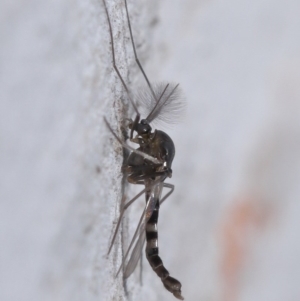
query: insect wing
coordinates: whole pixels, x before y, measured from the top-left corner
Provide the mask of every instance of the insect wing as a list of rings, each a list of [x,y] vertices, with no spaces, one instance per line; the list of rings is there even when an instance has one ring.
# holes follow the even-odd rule
[[[163,182],[160,182],[155,185],[153,185],[146,207],[143,214],[145,213],[143,222],[140,224],[139,231],[140,232],[139,237],[136,243],[132,252],[129,260],[125,268],[124,273],[124,278],[127,278],[132,274],[136,267],[141,255],[141,249],[143,248],[145,241],[146,237],[145,232],[146,225],[149,220],[151,217],[156,205],[157,201],[160,199],[162,191],[163,186]]]
[[[138,241],[137,241],[133,250],[130,258],[125,268],[124,273],[124,277],[125,279],[129,277],[132,274],[136,267],[141,256],[141,251],[144,245],[146,237],[145,234],[145,227],[141,227],[140,229],[140,233]]]

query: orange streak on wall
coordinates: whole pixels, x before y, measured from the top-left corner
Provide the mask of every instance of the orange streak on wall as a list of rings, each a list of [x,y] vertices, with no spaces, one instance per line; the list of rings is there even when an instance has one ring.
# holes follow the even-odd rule
[[[241,198],[233,202],[232,206],[229,209],[221,225],[220,233],[221,255],[221,263],[220,267],[221,281],[223,285],[222,300],[227,301],[237,301],[239,292],[239,280],[241,275],[247,259],[248,252],[251,247],[251,244],[261,229],[264,223],[266,217],[262,204],[256,200],[248,198]]]

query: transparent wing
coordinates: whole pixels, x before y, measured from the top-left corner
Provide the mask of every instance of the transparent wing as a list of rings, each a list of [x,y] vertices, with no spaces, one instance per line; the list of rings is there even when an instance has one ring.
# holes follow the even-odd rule
[[[152,185],[151,189],[150,196],[147,203],[145,208],[141,216],[137,227],[133,237],[131,241],[124,257],[122,261],[122,263],[118,271],[116,276],[117,276],[125,264],[125,262],[134,243],[139,233],[139,239],[138,239],[130,258],[128,263],[125,269],[124,276],[128,265],[129,264],[128,270],[132,270],[130,274],[129,275],[133,272],[134,268],[135,268],[139,258],[139,257],[140,256],[134,253],[140,251],[140,244],[144,245],[143,244],[144,241],[141,237],[145,231],[145,226],[152,215],[153,211],[155,207],[157,198],[154,198],[155,192],[157,189],[156,185]],[[158,185],[160,186],[160,182]],[[134,258],[137,257],[138,256],[138,258]],[[129,263],[132,262],[134,263]]]
[[[142,253],[141,251],[143,248],[145,241],[146,238],[145,233],[145,227],[141,227],[140,230],[140,235],[132,252],[130,259],[127,264],[124,271],[124,277],[125,279],[129,277],[133,272],[135,269],[137,265],[139,260]]]
[[[132,274],[136,267],[141,255],[141,249],[143,248],[145,241],[146,237],[145,232],[146,225],[152,215],[154,209],[158,200],[161,200],[162,188],[163,190],[164,183],[162,182],[158,182],[157,184],[153,184],[151,190],[149,198],[145,209],[143,213],[143,221],[140,225],[139,223],[137,230],[139,229],[139,237],[137,241],[131,254],[131,256],[124,270],[124,278],[127,278]]]
[[[176,84],[172,83],[157,83],[153,85],[153,90],[155,94],[156,98],[155,99],[148,87],[146,86],[138,89],[134,96],[135,102],[139,105],[143,115],[141,116],[147,116],[147,120],[150,122],[154,121],[158,123],[173,124],[177,123],[184,116],[184,112],[186,107],[186,103],[181,90]]]

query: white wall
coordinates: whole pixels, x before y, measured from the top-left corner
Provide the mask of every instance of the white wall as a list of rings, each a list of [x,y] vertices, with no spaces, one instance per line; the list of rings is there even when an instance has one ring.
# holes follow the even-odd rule
[[[290,0],[286,1],[154,1],[129,1],[133,27],[139,53],[151,80],[179,82],[185,93],[188,105],[185,121],[171,130],[165,129],[172,136],[177,147],[171,182],[177,186],[174,195],[160,208],[159,239],[161,256],[172,275],[182,282],[182,293],[186,300],[273,300],[299,300],[298,276],[300,272],[298,235],[300,209],[298,200],[300,173],[299,150],[300,75],[299,2]],[[118,212],[122,191],[120,168],[122,161],[122,150],[103,125],[102,117],[106,116],[115,129],[123,114],[132,116],[132,110],[112,69],[106,19],[101,1],[18,1],[1,3],[0,92],[1,97],[0,118],[0,230],[0,300],[125,300],[121,278],[113,279],[121,259],[120,237],[110,257],[105,257]],[[136,87],[142,79],[133,61],[131,48],[126,43],[128,37],[122,1],[109,1],[116,41],[116,53],[121,71],[131,87]],[[126,288],[132,300],[174,300],[144,259],[143,287],[138,284],[138,273],[129,279]],[[133,230],[143,206],[143,199],[132,210],[123,232],[126,244]],[[127,200],[134,195],[136,188],[126,189]]]

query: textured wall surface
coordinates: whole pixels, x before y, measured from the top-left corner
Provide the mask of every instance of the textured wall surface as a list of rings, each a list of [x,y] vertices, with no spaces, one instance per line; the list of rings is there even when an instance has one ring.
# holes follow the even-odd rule
[[[173,0],[155,1],[128,1],[138,53],[151,81],[179,82],[189,105],[184,121],[171,129],[164,128],[174,140],[176,148],[172,179],[167,181],[176,185],[175,193],[161,208],[159,227],[160,253],[166,267],[183,284],[182,293],[186,300],[245,301],[264,301],[299,300],[300,246],[298,231],[300,224],[300,161],[299,157],[300,145],[300,36],[299,1],[223,1]],[[166,291],[145,260],[143,266],[143,286],[139,282],[139,272],[132,275],[124,287],[121,279],[114,276],[121,262],[122,243],[127,246],[145,202],[141,200],[131,209],[110,256],[106,255],[118,214],[124,188],[127,200],[134,196],[137,187],[122,187],[122,149],[103,125],[103,115],[107,118],[117,133],[121,136],[120,122],[124,116],[133,117],[131,108],[121,85],[112,68],[109,36],[102,0],[18,1],[2,1],[0,5],[0,227],[0,300],[7,301],[31,300],[174,300],[173,296]],[[123,1],[108,1],[116,45],[117,63],[131,90],[144,81],[134,62],[126,24]]]

